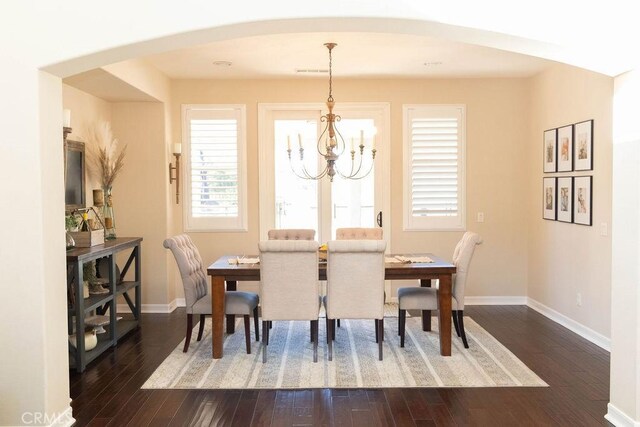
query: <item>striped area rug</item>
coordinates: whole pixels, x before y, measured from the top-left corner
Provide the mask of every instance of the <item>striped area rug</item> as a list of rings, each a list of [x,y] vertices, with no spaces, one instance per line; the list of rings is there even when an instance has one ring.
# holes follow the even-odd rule
[[[385,318],[384,361],[378,361],[378,348],[374,338],[374,320],[342,320],[336,334],[333,361],[328,362],[324,321],[320,322],[320,338],[317,363],[313,363],[308,322],[274,322],[271,332],[267,363],[263,365],[261,356],[262,344],[252,341],[252,355],[246,355],[243,327],[239,319],[235,334],[225,335],[224,358],[216,360],[211,358],[210,321],[208,317],[202,342],[195,341],[197,326],[188,352],[182,353],[183,342],[176,347],[143,385],[143,389],[264,389],[418,387],[489,387],[548,386],[539,377],[492,336],[469,317],[465,317],[465,327],[470,348],[466,350],[457,336],[452,337],[452,357],[442,357],[439,353],[438,322],[436,316],[432,320],[433,332],[422,332],[420,317],[408,317],[405,347],[400,349],[397,331],[397,318]]]

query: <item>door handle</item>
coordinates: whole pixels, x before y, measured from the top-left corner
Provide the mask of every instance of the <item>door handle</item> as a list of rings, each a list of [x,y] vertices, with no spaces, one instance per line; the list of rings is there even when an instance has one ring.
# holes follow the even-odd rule
[[[380,211],[377,216],[377,223],[379,227],[382,227],[382,211]]]

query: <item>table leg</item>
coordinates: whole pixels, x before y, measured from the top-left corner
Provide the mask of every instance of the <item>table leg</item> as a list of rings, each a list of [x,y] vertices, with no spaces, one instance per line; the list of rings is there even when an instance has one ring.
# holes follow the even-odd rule
[[[233,334],[235,331],[235,315],[231,314],[232,315],[226,315],[226,332],[229,334]],[[226,282],[226,290],[229,291],[233,291],[237,290],[237,282],[228,280]]]
[[[431,331],[431,311],[429,310],[423,310],[421,311],[422,321],[422,327],[423,331]],[[431,287],[432,283],[431,279],[421,279],[420,282],[421,287]]]
[[[225,307],[224,306],[225,285],[224,276],[212,276],[211,282],[212,304],[212,353],[214,359],[219,359],[223,357],[223,328]]]
[[[438,292],[439,306],[439,319],[440,341],[441,356],[450,356],[451,354],[452,301],[451,291],[452,283],[452,278],[451,274],[444,274],[439,276],[439,288]]]

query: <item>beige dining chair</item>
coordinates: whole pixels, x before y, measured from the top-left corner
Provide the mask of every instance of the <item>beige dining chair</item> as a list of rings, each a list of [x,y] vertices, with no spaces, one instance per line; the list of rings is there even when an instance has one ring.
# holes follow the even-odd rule
[[[315,240],[315,233],[316,233],[314,229],[272,229],[268,231],[268,240]],[[310,338],[312,342],[313,339],[313,332],[311,329],[310,334]],[[272,324],[269,321],[268,325],[270,330],[272,328]]]
[[[379,360],[383,358],[382,348],[384,329],[384,285],[385,269],[384,252],[386,248],[386,242],[382,240],[337,240],[328,242],[327,285],[327,295],[323,298],[326,310],[327,336],[332,338],[328,340],[328,358],[332,361],[333,349],[332,343],[335,336],[335,319],[373,319],[376,323],[376,339],[379,349]]]
[[[458,337],[461,337],[465,348],[469,348],[464,328],[463,318],[465,289],[471,260],[476,246],[482,243],[482,239],[478,234],[468,231],[463,236],[456,246],[453,255],[453,264],[457,267],[452,279],[452,314],[454,326]],[[417,287],[403,287],[398,289],[400,346],[404,347],[406,323],[406,310],[438,310],[438,292],[437,288]]]
[[[263,363],[266,363],[270,331],[269,325],[274,321],[284,320],[295,321],[310,321],[313,346],[313,361],[317,363],[318,329],[318,318],[321,301],[319,297],[318,262],[318,242],[306,240],[269,240],[259,242],[260,262],[260,296],[262,315],[263,343]]]
[[[373,228],[359,227],[354,227],[350,228],[336,228],[336,240],[383,240],[383,229],[378,227]],[[335,319],[337,323],[337,327],[340,327],[340,319]],[[376,329],[378,324],[376,322]],[[327,340],[329,338],[327,335]],[[386,296],[385,299],[386,302]]]
[[[375,228],[338,228],[336,231],[336,240],[383,240],[383,229],[377,227]]]
[[[184,290],[187,316],[187,326],[185,344],[182,352],[188,352],[193,326],[193,315],[200,315],[197,342],[202,339],[205,316],[212,314],[212,304],[207,285],[207,273],[198,249],[188,235],[182,234],[164,240],[163,244],[165,248],[170,249],[177,263],[181,276]],[[237,291],[225,291],[225,314],[242,315],[244,319],[246,350],[247,354],[251,354],[250,329],[250,316],[253,312],[256,341],[259,341],[258,305],[259,299],[257,293]]]
[[[314,240],[315,236],[315,229],[273,229],[268,231],[268,240]]]

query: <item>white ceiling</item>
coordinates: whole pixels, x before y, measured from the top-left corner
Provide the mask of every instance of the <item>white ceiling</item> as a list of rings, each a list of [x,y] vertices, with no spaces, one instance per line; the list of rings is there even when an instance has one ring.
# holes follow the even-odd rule
[[[552,61],[497,49],[422,36],[394,34],[340,32],[336,33],[306,33],[266,35],[226,40],[150,56],[143,59],[171,78],[178,79],[230,79],[311,77],[326,76],[326,74],[297,74],[295,69],[328,69],[328,51],[322,44],[335,41],[338,45],[333,51],[333,72],[335,77],[401,78],[488,77],[522,77],[534,75],[550,65]],[[214,66],[213,61],[231,61],[231,66]],[[437,65],[423,65],[426,63],[440,63]]]

